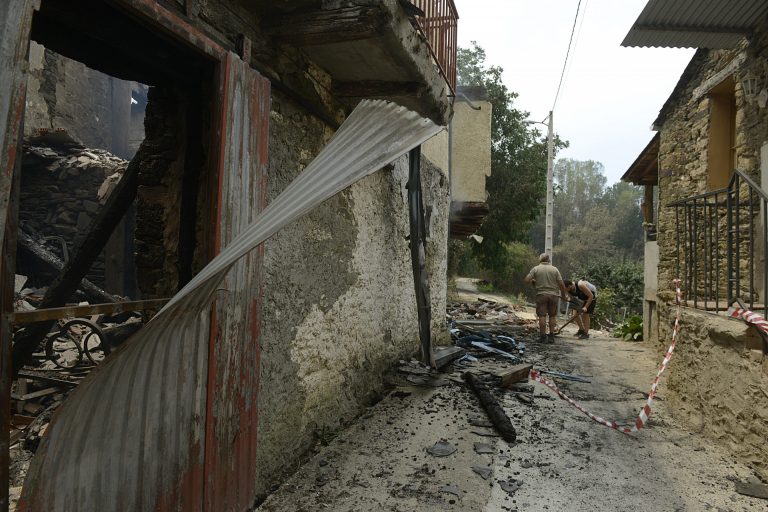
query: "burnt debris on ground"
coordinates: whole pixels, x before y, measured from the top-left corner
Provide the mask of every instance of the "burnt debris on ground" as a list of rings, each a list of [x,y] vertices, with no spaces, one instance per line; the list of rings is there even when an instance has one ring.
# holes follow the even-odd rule
[[[107,279],[104,249],[89,265],[74,292],[63,303],[51,305],[46,296],[67,271],[112,192],[130,163],[103,150],[86,148],[71,138],[65,131],[41,131],[25,141],[19,212],[18,248],[14,293],[14,311],[12,317],[14,347],[31,330],[47,322],[52,326],[36,340],[29,357],[25,357],[21,368],[15,368],[11,392],[10,455],[11,496],[22,486],[31,459],[38,447],[53,414],[66,398],[89,373],[139,329],[162,307],[166,300],[135,300],[106,291]]]

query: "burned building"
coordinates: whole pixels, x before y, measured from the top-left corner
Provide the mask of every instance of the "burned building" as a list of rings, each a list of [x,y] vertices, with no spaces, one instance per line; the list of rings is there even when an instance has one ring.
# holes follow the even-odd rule
[[[180,326],[172,343],[153,347],[126,361],[131,345],[97,373],[97,378],[116,383],[99,390],[100,400],[87,400],[94,387],[83,383],[76,406],[63,402],[59,431],[75,420],[99,449],[65,447],[45,439],[19,506],[23,510],[75,510],[120,502],[130,509],[209,510],[246,510],[296,465],[321,431],[341,426],[377,396],[383,370],[393,361],[418,351],[421,331],[414,288],[412,248],[423,237],[433,342],[444,336],[446,248],[450,196],[447,170],[413,152],[345,190],[283,229],[246,257],[217,291],[211,315]],[[17,234],[18,180],[25,156],[20,145],[27,88],[32,92],[41,77],[28,70],[30,40],[44,47],[46,58],[65,57],[113,78],[124,125],[105,127],[129,142],[136,132],[129,111],[136,90],[124,83],[148,85],[143,139],[134,153],[114,151],[116,137],[88,143],[130,159],[117,188],[91,218],[78,251],[99,253],[105,226],[115,227],[133,205],[136,299],[167,299],[187,284],[310,164],[361,98],[389,99],[443,126],[450,120],[455,77],[456,11],[451,1],[417,0],[407,10],[399,0],[284,0],[279,2],[114,0],[73,2],[13,0],[0,8],[4,36],[0,57],[0,112],[3,122],[3,157],[4,291],[13,278]],[[46,109],[28,110],[27,121],[75,132],[89,122],[53,115],[50,84],[42,88]],[[409,192],[414,192],[413,170],[420,174],[422,209],[431,213],[420,238],[409,231]],[[46,479],[47,467],[75,464],[79,469]],[[8,367],[10,325],[4,323],[2,362]],[[116,411],[124,403],[124,417],[98,416],[105,406]],[[3,372],[3,393],[8,396],[11,375]]]

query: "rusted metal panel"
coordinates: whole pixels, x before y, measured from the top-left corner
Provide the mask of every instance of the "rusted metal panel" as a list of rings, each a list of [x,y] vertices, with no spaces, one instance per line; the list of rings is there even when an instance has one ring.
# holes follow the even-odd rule
[[[15,266],[16,238],[16,209],[11,196],[14,183],[18,181],[20,158],[19,148],[21,140],[26,92],[26,78],[25,67],[27,60],[32,13],[38,5],[37,0],[4,0],[0,5],[0,248],[2,261],[0,271],[0,362],[0,431],[0,512],[8,511],[9,504],[8,492],[9,476],[9,434],[11,371],[11,331],[7,316],[13,309],[13,278]]]
[[[212,343],[209,353],[209,377],[206,440],[206,511],[246,510],[255,501],[257,428],[258,424],[257,395],[259,384],[259,305],[261,296],[263,245],[233,265],[217,294]],[[270,83],[234,54],[229,53],[224,68],[224,121],[221,136],[223,143],[220,170],[219,222],[217,232],[217,248],[222,249],[251,224],[265,205]]]
[[[19,153],[26,93],[26,71],[32,13],[39,5],[39,0],[4,0],[0,5],[0,225],[3,229],[0,233],[0,246],[2,246],[10,191],[14,166]]]

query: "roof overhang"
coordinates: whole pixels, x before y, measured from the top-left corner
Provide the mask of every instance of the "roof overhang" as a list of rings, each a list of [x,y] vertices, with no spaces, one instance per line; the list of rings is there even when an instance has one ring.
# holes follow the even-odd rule
[[[663,47],[686,48],[729,49],[736,46],[743,37],[750,35],[758,24],[768,13],[768,2],[763,0],[649,0],[645,7],[623,41],[621,46],[634,47]]]
[[[622,177],[620,180],[638,185],[656,185],[658,182],[658,161],[660,141],[660,133],[656,134]]]

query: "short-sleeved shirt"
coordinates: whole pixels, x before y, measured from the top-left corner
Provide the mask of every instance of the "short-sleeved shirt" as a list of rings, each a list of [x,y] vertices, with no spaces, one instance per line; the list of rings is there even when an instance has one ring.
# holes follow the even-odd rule
[[[536,295],[550,295],[561,296],[560,284],[564,282],[558,269],[550,263],[541,263],[529,271],[528,279],[535,279]]]

